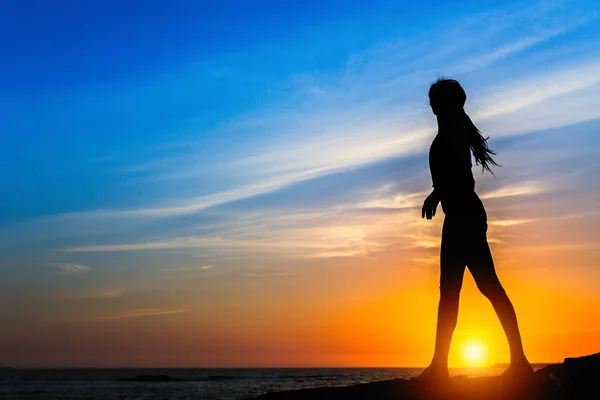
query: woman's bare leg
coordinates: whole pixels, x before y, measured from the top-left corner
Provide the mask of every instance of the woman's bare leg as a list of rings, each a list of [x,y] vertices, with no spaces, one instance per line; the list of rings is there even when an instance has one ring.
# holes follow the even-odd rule
[[[524,372],[528,372],[531,367],[525,355],[524,351],[516,314],[513,305],[501,284],[496,273],[491,252],[485,237],[475,241],[473,250],[468,259],[468,266],[481,293],[489,299],[501,323],[509,344],[511,356],[511,365],[518,368]]]
[[[438,313],[435,349],[432,364],[447,370],[449,352],[453,334],[457,324],[459,309],[459,301],[465,267],[465,263],[455,257],[448,257],[444,252],[441,256],[440,300],[438,307]]]
[[[441,290],[438,308],[435,348],[433,358],[431,364],[416,378],[425,380],[430,379],[435,379],[446,378],[449,376],[448,369],[448,356],[453,334],[457,324],[459,305],[459,297],[458,293],[445,293]]]
[[[416,379],[435,379],[448,377],[448,357],[453,334],[457,324],[459,308],[459,300],[466,263],[464,256],[464,245],[460,231],[456,230],[457,226],[453,221],[447,218],[444,222],[440,255],[440,297],[438,308],[435,349],[431,365]]]

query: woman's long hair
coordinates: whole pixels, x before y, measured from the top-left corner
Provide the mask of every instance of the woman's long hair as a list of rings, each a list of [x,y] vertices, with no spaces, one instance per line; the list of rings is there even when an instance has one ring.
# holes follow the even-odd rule
[[[482,170],[488,170],[492,175],[491,166],[501,166],[491,157],[497,154],[489,148],[487,142],[489,138],[485,138],[466,113],[463,108],[466,101],[466,94],[463,88],[456,80],[444,78],[440,78],[430,87],[429,94],[430,104],[433,111],[436,115],[464,118],[467,125],[469,144],[477,165],[482,165]]]

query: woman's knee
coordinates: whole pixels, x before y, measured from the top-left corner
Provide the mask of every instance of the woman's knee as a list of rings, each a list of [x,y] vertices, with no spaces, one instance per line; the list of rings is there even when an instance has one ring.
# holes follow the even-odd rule
[[[440,301],[444,301],[451,302],[458,301],[460,297],[461,287],[463,285],[449,284],[443,284],[443,282],[440,286]]]
[[[491,300],[501,298],[507,296],[504,289],[500,282],[496,278],[496,280],[487,281],[483,282],[478,282],[477,285],[481,293],[487,298]]]

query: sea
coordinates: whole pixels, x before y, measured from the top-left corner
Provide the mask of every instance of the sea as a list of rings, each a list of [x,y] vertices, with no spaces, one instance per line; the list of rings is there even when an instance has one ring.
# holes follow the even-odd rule
[[[197,369],[5,369],[0,372],[0,399],[15,400],[154,400],[162,399],[177,400],[213,400],[238,400],[252,398],[268,392],[293,390],[303,388],[343,386],[397,378],[409,378],[419,374],[423,368],[277,368],[227,369],[199,368]],[[481,369],[451,369],[451,375],[465,375],[471,377],[499,375],[506,367]],[[164,375],[183,380],[174,382],[133,382],[125,380],[142,375]],[[543,365],[536,365],[537,370]]]

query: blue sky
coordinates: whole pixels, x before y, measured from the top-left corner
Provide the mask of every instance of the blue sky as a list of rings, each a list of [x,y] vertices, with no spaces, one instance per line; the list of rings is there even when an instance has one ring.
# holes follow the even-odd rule
[[[242,278],[293,276],[302,265],[358,264],[390,249],[412,249],[405,260],[429,260],[433,255],[440,220],[423,228],[418,209],[431,184],[425,156],[436,126],[427,103],[427,87],[441,74],[459,79],[469,95],[466,109],[497,151],[500,168],[494,177],[476,171],[477,187],[498,227],[513,227],[525,221],[583,213],[585,221],[598,221],[598,130],[600,126],[599,27],[595,0],[523,2],[488,1],[378,2],[262,2],[224,1],[213,4],[189,1],[147,2],[7,1],[0,4],[0,28],[5,39],[0,44],[0,116],[3,145],[0,149],[0,278],[3,302],[29,310],[26,326],[38,326],[44,318],[77,319],[84,315],[136,315],[137,310],[154,310],[156,315],[189,312],[178,294],[189,285],[198,289],[243,286]],[[559,240],[562,225],[553,225],[554,235],[535,239],[536,247]],[[50,310],[47,301],[80,298],[81,303]],[[592,227],[585,223],[577,228],[589,250]],[[190,274],[213,274],[211,282],[187,280]],[[497,243],[513,234],[498,229]],[[166,280],[165,270],[176,271]]]

